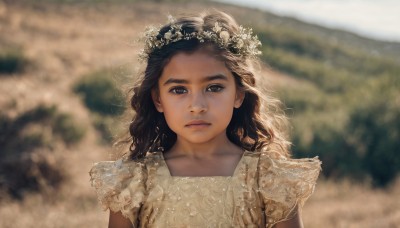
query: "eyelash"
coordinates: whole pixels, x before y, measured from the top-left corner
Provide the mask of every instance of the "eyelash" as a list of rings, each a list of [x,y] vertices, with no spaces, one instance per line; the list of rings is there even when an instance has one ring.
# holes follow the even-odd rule
[[[222,91],[225,87],[221,86],[223,85],[213,84],[215,85],[210,85],[209,88],[208,86],[206,90],[208,91],[210,88],[217,88],[217,90],[215,91],[209,91],[212,92],[218,92]]]
[[[206,92],[213,92],[217,93],[222,91],[225,87],[221,85],[213,84],[215,85],[211,85],[206,88]],[[177,86],[172,88],[168,91],[171,93],[179,95],[184,93],[188,91],[187,90],[185,87],[181,86]],[[186,91],[183,91],[184,90]]]
[[[174,87],[170,89],[169,92],[173,94],[182,94],[185,92],[182,92],[182,90],[187,90],[183,87]],[[177,92],[177,91],[181,91],[181,92]]]

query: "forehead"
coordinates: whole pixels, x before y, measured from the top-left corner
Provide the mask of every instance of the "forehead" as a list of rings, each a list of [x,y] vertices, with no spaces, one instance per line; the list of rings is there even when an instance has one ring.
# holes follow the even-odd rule
[[[161,83],[171,78],[184,79],[190,81],[200,81],[206,77],[217,75],[225,75],[229,80],[233,80],[233,76],[232,74],[222,61],[218,59],[209,53],[199,50],[192,53],[186,53],[182,52],[175,54],[165,66],[161,75],[160,80]]]

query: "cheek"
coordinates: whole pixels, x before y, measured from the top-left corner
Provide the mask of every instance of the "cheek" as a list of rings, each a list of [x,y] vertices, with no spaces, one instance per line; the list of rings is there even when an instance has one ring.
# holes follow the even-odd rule
[[[161,101],[161,104],[163,108],[163,112],[165,117],[167,121],[174,121],[175,119],[179,119],[184,112],[183,113],[184,104],[178,100],[176,99],[169,99]]]
[[[210,104],[210,108],[212,108],[213,109],[209,111],[217,118],[220,119],[221,123],[225,124],[229,123],[231,118],[233,114],[234,106],[234,101],[235,101],[234,97],[230,94],[227,94],[221,97],[218,97],[218,99],[211,99]]]
[[[219,109],[223,109],[228,110],[232,109],[233,110],[235,102],[235,92],[233,89],[229,89],[229,91],[225,91],[225,93],[218,95],[219,96],[212,100],[215,106]]]
[[[170,96],[163,96],[161,100],[161,103],[164,109],[167,110],[176,110],[177,108],[181,108],[183,107],[183,103],[182,100],[176,97]]]

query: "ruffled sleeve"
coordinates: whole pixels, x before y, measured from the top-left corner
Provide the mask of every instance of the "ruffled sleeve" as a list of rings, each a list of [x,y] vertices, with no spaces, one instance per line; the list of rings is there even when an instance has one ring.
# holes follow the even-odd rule
[[[259,191],[265,207],[266,223],[266,227],[271,227],[276,223],[290,219],[294,216],[297,208],[300,210],[305,202],[313,192],[319,174],[321,169],[321,163],[318,157],[302,159],[289,159],[281,157],[273,157],[265,153],[262,153],[260,158],[259,169]]]
[[[109,209],[114,212],[121,211],[122,215],[129,219],[134,224],[136,224],[137,216],[145,196],[145,183],[147,177],[144,164],[133,161],[128,161],[118,160],[116,161],[105,161],[94,164],[89,173],[91,177],[91,184],[95,189],[99,200],[105,210]]]

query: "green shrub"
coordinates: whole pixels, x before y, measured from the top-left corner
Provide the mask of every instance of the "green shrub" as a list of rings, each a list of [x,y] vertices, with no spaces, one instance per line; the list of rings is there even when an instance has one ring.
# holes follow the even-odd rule
[[[51,145],[55,138],[49,139],[45,139],[43,133],[47,127],[53,130],[54,136],[60,136],[65,144],[69,145],[77,143],[85,136],[85,128],[77,124],[69,114],[61,113],[58,112],[56,106],[50,106],[40,105],[35,108],[29,110],[13,119],[3,114],[0,114],[0,141],[1,155],[5,156],[6,154],[13,153],[23,153],[26,151],[32,151],[37,148]],[[29,131],[29,126],[33,125],[38,126],[39,130],[35,131]]]
[[[343,133],[343,131],[338,131],[330,127],[320,123],[320,125],[313,126],[310,130],[309,141],[305,142],[300,133],[296,134],[293,138],[293,152],[296,157],[308,157],[319,156],[322,162],[322,171],[325,177],[334,178],[340,178],[349,177],[359,181],[363,180],[367,177],[366,172],[362,164],[362,157],[346,143],[346,137]]]
[[[45,193],[48,198],[51,192],[58,189],[67,177],[65,170],[65,168],[59,159],[55,159],[53,154],[46,153],[39,151],[35,151],[21,156],[16,154],[7,158],[7,160],[0,160],[0,188],[1,192],[5,192],[13,198],[22,200],[26,193],[35,192]]]
[[[13,50],[4,50],[0,52],[0,74],[9,74],[22,72],[26,67],[28,63],[27,59],[20,50],[16,49],[11,49]]]
[[[61,138],[65,144],[69,145],[77,143],[82,139],[85,133],[85,129],[77,124],[74,120],[71,115],[58,112],[56,106],[40,105],[21,114],[14,118],[11,118],[6,115],[0,113],[0,191],[7,192],[14,198],[22,199],[26,192],[44,192],[47,194],[49,190],[58,188],[66,177],[62,161],[55,156],[56,153],[48,153],[53,150],[56,140]]]
[[[326,177],[333,178],[337,178],[350,177],[357,181],[361,181],[371,177],[373,185],[380,187],[384,187],[391,183],[399,175],[400,169],[400,118],[400,104],[399,100],[393,100],[394,97],[400,97],[400,95],[396,89],[384,84],[385,86],[381,88],[377,85],[375,90],[368,88],[369,96],[363,96],[363,102],[359,102],[355,107],[339,110],[332,109],[328,110],[315,110],[309,109],[304,112],[296,113],[292,120],[294,126],[293,143],[293,152],[296,157],[302,157],[319,156],[323,163],[323,173]],[[380,96],[376,96],[379,92]]]
[[[112,144],[116,138],[117,136],[121,134],[122,128],[121,123],[115,118],[108,116],[97,115],[93,115],[93,124],[96,129],[99,133],[101,137],[101,143],[106,144]]]
[[[376,186],[385,186],[394,180],[400,172],[400,117],[400,104],[391,103],[381,100],[367,106],[363,106],[356,108],[351,114],[349,123],[347,133],[352,139],[351,144],[350,144],[353,150],[362,155],[362,161],[365,168],[371,176]]]
[[[304,57],[298,56],[290,52],[278,49],[269,48],[271,49],[262,56],[262,59],[271,66],[283,72],[289,73],[292,76],[301,79],[305,79],[315,84],[320,88],[329,93],[341,93],[354,87],[354,85],[359,83],[361,79],[359,74],[350,72],[343,68],[336,68],[319,60],[316,60],[309,57]]]
[[[113,123],[113,122],[111,118],[102,116],[95,116],[93,123],[96,129],[100,134],[102,143],[109,144],[113,142],[114,138],[113,129],[112,131]]]
[[[86,132],[85,128],[82,127],[77,124],[74,120],[71,115],[65,114],[63,114],[65,113],[57,115],[54,119],[53,130],[54,133],[60,135],[64,142],[68,145],[74,144],[80,141],[84,136]]]
[[[42,134],[37,132],[31,133],[27,133],[23,134],[25,129],[32,124],[36,124],[49,125],[56,112],[55,106],[45,106],[41,105],[20,115],[13,119],[10,118],[4,114],[0,114],[0,141],[1,155],[4,156],[9,153],[22,153],[25,151],[34,150],[35,148],[43,146],[44,142]]]
[[[85,104],[91,111],[98,113],[102,115],[119,115],[123,113],[125,109],[125,102],[124,97],[122,93],[117,87],[108,72],[97,72],[92,74],[84,76],[81,80],[76,83],[74,87],[74,91],[82,96]]]

